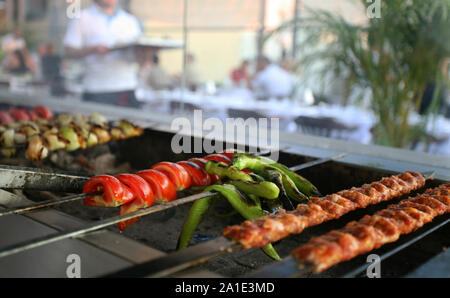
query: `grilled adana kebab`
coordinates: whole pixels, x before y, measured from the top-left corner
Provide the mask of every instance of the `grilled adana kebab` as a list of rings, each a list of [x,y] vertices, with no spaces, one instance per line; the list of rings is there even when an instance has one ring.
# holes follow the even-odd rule
[[[450,212],[450,182],[433,189],[429,189],[424,193],[411,198],[406,199],[395,205],[391,205],[386,209],[376,212],[373,216],[366,215],[361,220],[348,223],[344,228],[332,231],[322,236],[313,238],[306,244],[293,251],[292,254],[296,259],[304,264],[311,264],[314,272],[321,272],[339,263],[353,258],[359,255],[364,254],[380,247],[385,244],[397,241],[401,235],[410,233],[420,228],[425,224],[430,222],[436,217]]]
[[[4,147],[13,147],[19,145],[27,146],[26,153],[26,158],[32,161],[39,161],[46,158],[49,152],[61,149],[72,151],[79,149],[83,149],[111,141],[123,139],[140,135],[144,131],[139,127],[134,125],[124,120],[120,120],[117,126],[111,126],[103,116],[97,113],[93,113],[88,119],[82,115],[78,114],[76,115],[62,114],[52,120],[40,119],[34,122],[11,123],[1,127],[2,134],[0,138],[0,144]],[[5,157],[10,157],[16,153],[16,148],[5,148],[0,151]]]
[[[336,219],[358,208],[365,208],[366,206],[389,200],[404,195],[421,188],[425,185],[426,180],[420,173],[414,172],[406,172],[399,175],[381,179],[379,182],[374,182],[370,184],[366,184],[361,187],[343,191],[320,198],[311,197],[309,202],[305,204],[298,204],[296,210],[292,211],[283,210],[251,221],[246,221],[240,225],[230,226],[225,229],[223,233],[224,236],[240,244],[245,249],[257,247],[263,247],[268,244],[284,238],[291,234],[300,234],[305,228],[317,225],[329,220]]]

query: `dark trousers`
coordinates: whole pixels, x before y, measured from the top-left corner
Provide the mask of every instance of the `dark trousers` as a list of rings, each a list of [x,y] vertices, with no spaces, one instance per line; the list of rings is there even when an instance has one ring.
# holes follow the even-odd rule
[[[127,107],[140,108],[141,104],[136,100],[134,90],[130,90],[126,91],[117,92],[97,93],[91,93],[87,92],[83,94],[83,100],[89,102],[94,102],[98,103],[114,105]]]

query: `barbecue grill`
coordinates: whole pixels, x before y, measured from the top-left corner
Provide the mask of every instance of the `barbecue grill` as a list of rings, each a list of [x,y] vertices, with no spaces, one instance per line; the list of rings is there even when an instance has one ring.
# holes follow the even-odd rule
[[[175,250],[178,235],[192,203],[163,207],[141,218],[139,222],[119,234],[116,226],[111,224],[111,219],[117,216],[118,210],[83,206],[79,200],[53,206],[49,209],[29,211],[19,215],[0,216],[0,277],[66,277],[71,255],[80,255],[82,277],[124,276],[227,277],[283,277],[300,276],[337,277],[366,276],[367,254],[340,264],[318,275],[298,268],[289,256],[291,251],[311,238],[342,227],[350,221],[360,219],[363,215],[371,214],[405,198],[401,197],[392,201],[371,206],[350,213],[341,218],[307,229],[299,235],[293,235],[274,244],[281,257],[288,257],[281,262],[274,262],[258,249],[242,250],[221,236],[223,229],[230,225],[239,224],[244,220],[238,215],[229,215],[231,209],[225,204],[214,207],[197,230],[190,247],[179,252]],[[368,183],[396,173],[411,170],[423,173],[435,172],[435,179],[427,182],[426,188],[434,187],[450,180],[450,165],[448,158],[441,158],[399,150],[350,144],[345,142],[292,134],[281,134],[280,162],[290,167],[307,164],[299,173],[312,181],[324,195]],[[444,215],[411,234],[402,237],[397,241],[372,252],[381,257],[381,277],[450,277],[450,250],[446,250],[449,244],[450,216]],[[117,161],[129,163],[133,172],[147,168],[151,165],[163,160],[178,161],[201,156],[206,154],[175,154],[169,149],[174,134],[165,123],[147,122],[139,118],[139,113],[129,113],[125,111],[123,117],[141,122],[146,128],[142,136],[105,145],[110,152],[117,157]],[[74,194],[79,186],[68,183],[71,187],[31,179],[21,184],[29,190],[22,192],[1,191],[0,204],[7,209]],[[46,170],[51,177],[58,176],[59,181],[68,181],[75,176],[88,177],[88,172],[66,172],[61,168],[51,168]],[[2,177],[7,183],[9,175],[26,175],[15,167],[4,167]],[[35,244],[52,238],[49,244],[33,247]],[[58,241],[53,235],[64,236]],[[336,158],[328,161],[327,156]]]

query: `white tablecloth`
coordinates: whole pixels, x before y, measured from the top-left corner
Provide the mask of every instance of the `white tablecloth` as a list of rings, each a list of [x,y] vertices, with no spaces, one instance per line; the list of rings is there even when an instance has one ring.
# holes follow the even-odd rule
[[[318,117],[316,118],[330,117],[347,126],[357,126],[356,130],[346,134],[345,139],[365,144],[370,144],[372,140],[371,128],[376,124],[376,117],[372,111],[353,106],[324,105],[310,106],[295,102],[288,99],[273,99],[266,101],[256,100],[248,89],[231,89],[216,95],[209,95],[201,92],[195,93],[187,91],[182,93],[178,90],[170,91],[166,90],[162,91],[140,90],[137,93],[137,98],[151,105],[157,102],[158,107],[166,112],[170,112],[169,105],[170,101],[175,101],[189,103],[199,107],[203,110],[205,117],[214,117],[219,118],[225,121],[228,116],[227,109],[237,109],[257,112],[269,118],[280,118],[280,129],[290,132],[301,131],[294,121],[298,116]],[[428,123],[427,132],[438,138],[447,138],[446,142],[439,144],[431,144],[428,149],[429,153],[445,155],[450,155],[450,120],[440,116]],[[411,124],[418,123],[420,116],[413,114],[411,118]]]

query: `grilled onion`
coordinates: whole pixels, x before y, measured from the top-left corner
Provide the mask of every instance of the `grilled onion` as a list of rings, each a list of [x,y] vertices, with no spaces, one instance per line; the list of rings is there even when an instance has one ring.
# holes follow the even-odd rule
[[[48,156],[49,151],[41,136],[39,134],[35,134],[29,138],[28,146],[25,154],[26,158],[30,160],[31,161],[40,161]]]

